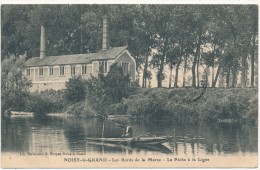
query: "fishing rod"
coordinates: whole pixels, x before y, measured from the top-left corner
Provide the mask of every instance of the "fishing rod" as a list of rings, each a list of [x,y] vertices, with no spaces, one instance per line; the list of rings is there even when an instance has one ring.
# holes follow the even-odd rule
[[[112,123],[117,126],[122,127],[124,127],[127,126],[119,123],[117,123],[109,119],[103,115],[98,113],[95,113],[104,119]],[[107,114],[106,115],[107,117]]]

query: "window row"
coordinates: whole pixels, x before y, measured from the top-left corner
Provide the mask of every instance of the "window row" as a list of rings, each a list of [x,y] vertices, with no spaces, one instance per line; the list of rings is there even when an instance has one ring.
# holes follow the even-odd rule
[[[108,72],[108,68],[107,61],[99,61],[99,72],[102,73],[107,73]],[[125,74],[128,74],[129,72],[129,63],[127,62],[121,62],[121,66],[123,70],[124,75]]]
[[[83,75],[87,74],[87,71],[91,72],[91,69],[88,70],[87,67],[87,65],[83,65],[82,68],[82,73]],[[65,68],[64,66],[60,66],[59,69],[59,75],[63,76],[64,74],[65,76]],[[44,68],[42,67],[39,68],[39,72],[38,74],[39,76],[43,76],[44,74]],[[71,66],[71,75],[75,75],[76,73],[76,68],[75,66]],[[54,74],[54,69],[53,67],[49,67],[49,75],[53,76]],[[26,69],[26,76],[31,76],[31,69]]]
[[[108,68],[107,61],[99,61],[99,72],[102,73],[106,73],[108,72]],[[89,72],[90,73],[92,73],[92,66],[82,65],[81,72],[81,74],[85,75]],[[128,74],[129,72],[129,63],[127,62],[121,62],[121,64],[123,71],[124,74]],[[64,76],[65,74],[65,68],[64,66],[60,66],[59,69],[59,74],[60,76]],[[39,76],[43,76],[44,74],[44,68],[40,66],[38,74]],[[71,75],[75,75],[76,73],[76,66],[72,65],[71,68]],[[49,75],[52,76],[54,75],[54,67],[50,66],[52,67],[49,67]],[[26,76],[31,76],[31,69],[26,69]]]

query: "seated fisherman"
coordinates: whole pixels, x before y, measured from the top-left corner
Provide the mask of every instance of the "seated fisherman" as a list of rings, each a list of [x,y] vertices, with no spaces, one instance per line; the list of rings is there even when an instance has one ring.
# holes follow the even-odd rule
[[[133,135],[133,128],[128,124],[125,128],[122,136],[121,137],[127,138],[131,138]]]

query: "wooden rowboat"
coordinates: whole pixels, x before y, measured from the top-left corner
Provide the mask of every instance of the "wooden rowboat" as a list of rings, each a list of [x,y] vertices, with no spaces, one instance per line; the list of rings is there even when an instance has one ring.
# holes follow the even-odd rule
[[[116,119],[129,118],[129,115],[108,115],[108,119]]]
[[[113,144],[124,145],[133,146],[137,146],[160,145],[163,143],[170,141],[173,137],[169,136],[162,136],[160,137],[146,137],[128,138],[87,138],[87,142],[104,143]]]
[[[34,113],[32,112],[27,112],[15,111],[11,111],[6,115],[9,116],[12,118],[15,117],[33,117],[34,115]]]
[[[169,154],[167,153],[172,153],[172,150],[168,147],[162,144],[154,145],[143,145],[137,146],[135,145],[133,146],[118,144],[105,143],[91,142],[90,141],[86,143],[89,145],[93,145],[102,146],[108,148],[119,148],[126,151],[127,150],[133,152],[137,150],[137,151],[142,150],[146,151],[150,151],[164,153]]]

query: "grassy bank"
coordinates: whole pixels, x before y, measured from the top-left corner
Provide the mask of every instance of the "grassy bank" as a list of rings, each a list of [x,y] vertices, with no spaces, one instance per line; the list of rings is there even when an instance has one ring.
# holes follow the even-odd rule
[[[130,96],[121,103],[121,107],[126,109],[126,113],[131,115],[131,117],[157,119],[166,119],[170,121],[173,120],[181,122],[185,121],[192,122],[200,120],[210,122],[233,122],[250,121],[257,122],[257,93],[258,93],[257,89],[248,88],[244,89],[237,88],[231,89],[226,89],[208,88],[202,96],[197,101],[192,100],[196,98],[203,92],[203,89],[185,88],[169,89],[157,88],[155,89],[139,89],[137,93]]]
[[[140,119],[163,120],[181,122],[195,122],[199,121],[212,122],[226,122],[230,123],[235,122],[257,122],[258,110],[257,104],[258,96],[258,90],[255,88],[247,88],[243,89],[239,88],[229,89],[207,88],[203,95],[198,100],[194,101],[203,91],[203,89],[185,88],[177,88],[173,89],[157,88],[149,89],[137,88],[131,92],[128,97],[122,99],[121,102],[104,105],[98,105],[106,114],[128,114],[132,118]],[[87,98],[85,101],[79,102],[67,108],[68,113],[87,117],[90,116],[95,116],[98,110],[94,109]]]

